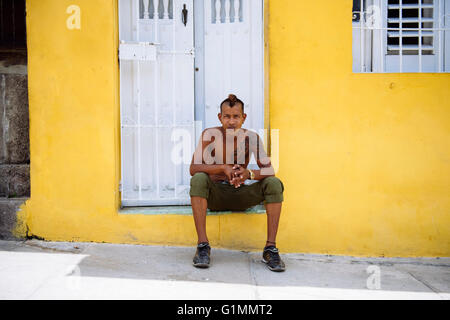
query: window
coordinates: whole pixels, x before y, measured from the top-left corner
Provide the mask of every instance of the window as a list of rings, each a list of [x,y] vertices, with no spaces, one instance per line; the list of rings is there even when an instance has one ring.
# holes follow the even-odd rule
[[[355,0],[353,8],[353,72],[371,72],[375,73],[390,72],[450,72],[450,0]]]

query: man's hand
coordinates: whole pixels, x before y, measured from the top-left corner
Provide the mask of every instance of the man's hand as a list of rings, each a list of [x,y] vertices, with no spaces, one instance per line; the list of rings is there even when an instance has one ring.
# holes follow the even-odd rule
[[[231,185],[235,176],[234,173],[233,166],[231,165],[226,164],[223,168],[223,172],[226,176],[227,178]]]
[[[235,188],[239,188],[248,178],[249,180],[250,175],[249,171],[240,165],[234,165],[232,169],[233,171],[233,178],[230,183],[231,184],[235,186]]]
[[[242,173],[236,165],[235,166],[226,164],[223,168],[223,172],[226,176],[230,184],[235,186],[235,188],[239,188],[242,183],[240,177],[242,174]]]
[[[240,165],[224,165],[223,168],[223,172],[226,176],[230,184],[235,186],[235,188],[239,188],[246,180],[250,178],[250,174],[249,171]]]

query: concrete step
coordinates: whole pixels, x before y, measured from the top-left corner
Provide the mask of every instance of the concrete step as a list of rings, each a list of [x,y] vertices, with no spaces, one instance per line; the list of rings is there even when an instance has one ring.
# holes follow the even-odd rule
[[[0,198],[0,239],[7,240],[11,240],[16,239],[12,232],[16,226],[17,220],[17,213],[20,207],[28,198],[23,197],[21,198]]]

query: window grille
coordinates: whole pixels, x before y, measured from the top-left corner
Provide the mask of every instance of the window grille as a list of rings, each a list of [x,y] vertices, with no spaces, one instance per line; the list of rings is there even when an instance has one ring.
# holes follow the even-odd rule
[[[427,2],[408,0],[388,0],[388,8],[387,24],[388,28],[387,37],[387,55],[399,55],[401,50],[403,55],[415,55],[422,54],[431,55],[435,53],[434,48],[434,22],[435,4],[433,0],[423,0]]]
[[[450,0],[354,0],[359,3],[353,7],[353,72],[450,72]]]

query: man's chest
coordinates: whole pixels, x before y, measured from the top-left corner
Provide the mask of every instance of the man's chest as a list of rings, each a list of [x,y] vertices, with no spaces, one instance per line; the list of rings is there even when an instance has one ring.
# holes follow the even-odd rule
[[[221,162],[224,164],[244,164],[248,163],[250,156],[250,149],[248,140],[239,141],[236,139],[228,139],[228,142],[225,138],[224,140],[213,141],[208,144],[205,149],[206,155],[207,157],[210,152],[210,157],[214,158],[216,164]]]

